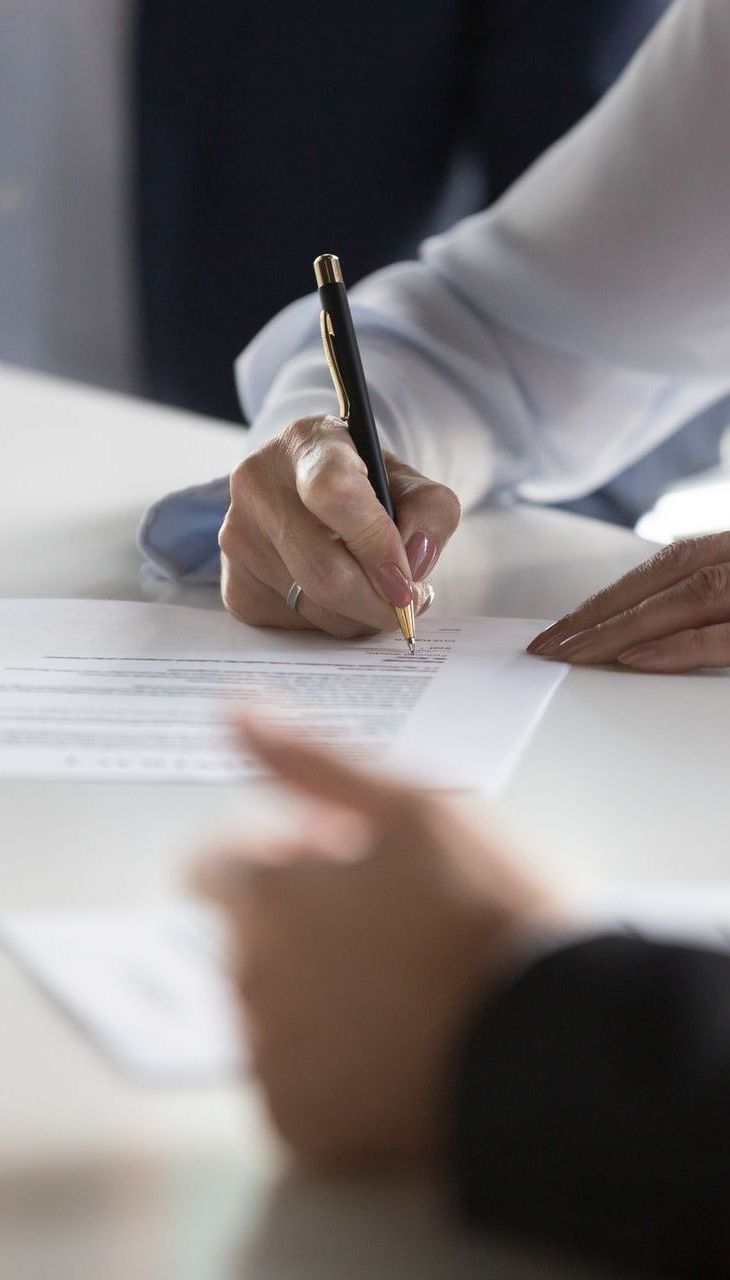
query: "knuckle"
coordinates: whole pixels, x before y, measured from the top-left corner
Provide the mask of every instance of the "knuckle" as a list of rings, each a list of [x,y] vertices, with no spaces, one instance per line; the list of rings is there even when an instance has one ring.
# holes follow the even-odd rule
[[[239,489],[244,481],[245,477],[250,471],[254,455],[241,460],[230,470],[229,481],[232,491]]]
[[[458,496],[453,490],[446,486],[439,486],[439,491],[438,500],[444,515],[445,520],[452,533],[457,528],[461,520],[463,513],[463,506]]]
[[[715,604],[726,600],[728,596],[729,581],[727,565],[705,565],[691,573],[683,585],[683,592],[691,604],[702,605]]]
[[[357,469],[331,459],[324,464],[314,465],[307,468],[298,480],[299,493],[306,506],[323,520],[326,524],[339,522],[349,512],[354,500],[362,494],[362,477]]]
[[[454,490],[439,482],[430,480],[400,464],[396,489],[396,503],[402,516],[404,506],[408,506],[411,518],[426,522],[424,528],[434,524],[448,539],[460,523],[463,513],[462,503]]]
[[[275,470],[269,453],[270,445],[267,445],[238,464],[230,474],[230,483],[231,505],[229,509],[230,518],[245,524],[259,523],[267,505],[267,498],[276,485]]]
[[[688,538],[671,543],[658,551],[642,566],[649,574],[659,568],[668,568],[678,571],[688,570],[696,561],[699,545],[698,538]]]
[[[450,537],[459,525],[463,512],[462,504],[456,492],[447,486],[433,481],[425,481],[419,477],[410,490],[404,492],[403,497],[413,508],[413,515],[418,512],[417,518],[426,522],[425,527],[435,526],[446,538]]]
[[[310,415],[295,420],[287,425],[279,434],[275,442],[289,457],[293,458],[306,453],[316,444],[330,439],[339,435],[346,436],[346,429],[341,421],[328,415]]]
[[[283,428],[276,440],[277,446],[290,456],[296,454],[302,447],[310,445],[318,418],[304,417],[293,421]]]
[[[233,555],[239,541],[231,507],[227,512],[218,534],[218,545],[220,550],[224,556],[229,557]]]
[[[297,488],[301,498],[311,508],[325,508],[337,499],[338,491],[342,483],[338,470],[320,465],[313,464],[306,467],[297,477]]]
[[[241,501],[248,497],[264,495],[274,488],[281,486],[287,473],[291,473],[293,455],[309,440],[311,419],[301,419],[287,426],[274,438],[266,442],[239,462],[230,473],[232,502]]]
[[[265,467],[265,460],[264,452],[267,446],[250,455],[242,460],[232,469],[229,479],[232,502],[251,491],[257,484]]]
[[[268,542],[283,538],[293,503],[297,506],[297,496],[294,490],[292,472],[281,465],[281,458],[275,459],[271,452],[279,448],[276,441],[271,441],[236,467],[231,476],[231,505],[221,532],[228,546],[235,530],[235,541],[247,540],[252,543],[262,537]],[[234,529],[225,529],[226,523]]]

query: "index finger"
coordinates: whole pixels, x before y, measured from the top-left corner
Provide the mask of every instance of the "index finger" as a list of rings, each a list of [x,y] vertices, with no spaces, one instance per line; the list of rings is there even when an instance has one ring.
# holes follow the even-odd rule
[[[730,532],[677,541],[665,547],[610,585],[588,598],[576,609],[536,636],[527,648],[528,653],[542,654],[574,635],[639,605],[650,597],[676,585],[698,569],[727,562],[730,558]]]
[[[293,451],[296,490],[303,504],[325,526],[341,538],[347,549],[364,571],[377,593],[391,604],[403,608],[412,602],[413,594],[410,567],[401,535],[377,497],[368,477],[366,465],[357,453],[345,428],[335,420],[328,420],[316,434],[301,442]]]
[[[402,791],[385,778],[344,762],[329,751],[281,730],[266,719],[239,715],[233,722],[245,746],[250,747],[276,777],[294,789],[311,797],[330,802],[367,816],[376,816],[389,808]]]
[[[552,646],[543,650],[543,657],[562,659],[574,663],[601,663],[615,660],[619,655],[647,642],[660,640],[694,628],[726,621],[730,615],[730,565],[705,565],[677,583],[601,623],[576,634],[561,643],[553,650]]]

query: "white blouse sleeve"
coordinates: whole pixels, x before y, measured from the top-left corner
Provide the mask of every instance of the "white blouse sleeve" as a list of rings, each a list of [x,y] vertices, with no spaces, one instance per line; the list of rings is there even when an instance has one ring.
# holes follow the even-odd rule
[[[677,0],[615,86],[590,115],[545,155],[493,208],[424,243],[418,262],[397,264],[362,281],[351,293],[354,318],[379,426],[388,446],[430,476],[452,485],[468,507],[494,494],[555,502],[590,492],[647,452],[701,409],[730,390],[730,0]],[[242,402],[252,424],[246,449],[253,450],[297,416],[337,409],[319,344],[315,296],[289,306],[264,329],[239,359],[237,373]]]

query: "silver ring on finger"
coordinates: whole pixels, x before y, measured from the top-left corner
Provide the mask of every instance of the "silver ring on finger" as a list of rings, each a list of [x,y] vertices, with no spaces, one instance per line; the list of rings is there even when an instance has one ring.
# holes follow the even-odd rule
[[[295,580],[290,587],[285,598],[286,606],[293,611],[297,611],[300,598],[303,593],[303,589]]]

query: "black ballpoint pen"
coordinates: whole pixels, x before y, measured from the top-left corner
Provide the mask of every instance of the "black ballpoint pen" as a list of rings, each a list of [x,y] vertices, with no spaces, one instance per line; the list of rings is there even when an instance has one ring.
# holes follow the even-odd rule
[[[332,254],[323,254],[315,259],[314,270],[321,304],[320,323],[324,351],[338,398],[340,415],[346,424],[356,450],[365,463],[370,482],[379,501],[394,522],[396,516],[371,404],[338,257]],[[404,608],[393,606],[401,631],[411,653],[415,653],[415,614],[413,602]]]

